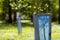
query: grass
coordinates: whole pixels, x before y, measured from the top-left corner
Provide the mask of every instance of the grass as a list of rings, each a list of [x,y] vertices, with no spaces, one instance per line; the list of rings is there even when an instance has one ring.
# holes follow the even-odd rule
[[[22,34],[21,32],[18,36],[18,30],[16,26],[16,28],[12,27],[10,28],[9,26],[4,29],[0,29],[0,40],[33,40],[34,30],[33,28],[29,27],[22,27]]]
[[[20,21],[22,22],[22,34],[21,32],[18,36],[18,32],[17,25],[13,24],[15,25],[11,24],[9,24],[8,26],[8,24],[0,26],[0,40],[34,40],[34,27],[31,25],[29,20],[27,20],[29,21],[25,20]],[[54,26],[53,24],[52,29],[52,38],[50,39],[55,40],[60,40],[60,34],[59,30],[60,32],[60,27]]]
[[[60,40],[60,30],[59,32],[60,28],[60,27],[53,27],[52,25],[52,40]]]

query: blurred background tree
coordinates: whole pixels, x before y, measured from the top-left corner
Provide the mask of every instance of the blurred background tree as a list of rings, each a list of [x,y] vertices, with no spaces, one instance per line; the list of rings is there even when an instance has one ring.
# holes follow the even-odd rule
[[[16,22],[16,15],[18,11],[21,15],[22,13],[22,17],[24,15],[26,17],[28,18],[26,19],[31,19],[32,21],[32,16],[33,14],[42,13],[51,13],[52,15],[52,21],[58,21],[60,22],[60,21],[59,21],[60,19],[60,15],[59,15],[59,20],[58,18],[58,13],[60,14],[60,12],[58,12],[60,10],[58,10],[59,8],[59,3],[60,1],[58,0],[4,0],[0,1],[0,19],[6,20],[9,24],[10,23]]]

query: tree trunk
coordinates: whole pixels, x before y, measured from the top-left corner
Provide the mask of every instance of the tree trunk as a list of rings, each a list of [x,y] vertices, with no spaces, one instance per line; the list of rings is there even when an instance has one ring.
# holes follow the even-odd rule
[[[12,23],[12,17],[11,6],[9,5],[10,3],[10,1],[8,5],[9,7],[8,16],[9,14],[8,18],[9,16],[8,23]]]
[[[12,21],[16,22],[16,12],[14,10],[14,20]]]
[[[15,8],[14,13],[14,20],[12,21],[16,22],[16,16],[17,12],[16,14],[17,10]],[[18,4],[18,0],[14,0],[15,4],[19,5]]]
[[[29,16],[32,23],[33,21],[33,11],[31,16],[31,14],[29,14]]]
[[[5,15],[6,14],[2,13],[2,20],[5,20]]]
[[[59,15],[58,13],[59,17],[58,20],[60,25],[60,0],[59,1]]]
[[[14,16],[13,19],[14,17],[13,21],[16,22],[16,12],[17,12],[15,8],[14,12]],[[17,4],[17,0],[14,0],[15,4]]]

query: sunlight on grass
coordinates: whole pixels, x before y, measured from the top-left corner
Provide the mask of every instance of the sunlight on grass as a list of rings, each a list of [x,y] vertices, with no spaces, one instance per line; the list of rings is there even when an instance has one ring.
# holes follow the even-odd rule
[[[34,29],[31,27],[24,27],[22,28],[22,32],[19,36],[18,33],[18,32],[17,28],[13,29],[13,28],[9,30],[8,29],[4,30],[0,30],[0,40],[4,40],[5,39],[8,40],[34,40]],[[4,38],[4,39],[3,39],[3,38]]]
[[[52,27],[52,40],[60,40],[60,30],[59,32],[60,28],[58,27]]]
[[[26,23],[30,22],[30,20],[21,20],[21,22]]]
[[[34,40],[34,27],[32,25],[28,24],[28,22],[30,22],[29,20],[28,21],[27,20],[26,21],[24,20],[20,22],[22,22],[24,23],[27,22],[27,24],[22,25],[22,33],[21,33],[18,35],[18,28],[17,28],[17,25],[14,26],[14,25],[7,25],[7,26],[0,27],[0,40]],[[60,27],[57,27],[57,26],[52,26],[52,32],[51,32],[52,33],[52,38],[51,38],[52,40],[60,40]],[[24,21],[25,21],[25,22]]]

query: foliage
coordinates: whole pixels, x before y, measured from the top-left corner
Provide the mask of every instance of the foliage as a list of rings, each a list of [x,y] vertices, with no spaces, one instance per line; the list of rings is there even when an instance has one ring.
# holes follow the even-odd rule
[[[57,20],[58,15],[58,11],[59,5],[58,7],[59,3],[58,5],[58,0],[9,0],[10,2],[9,6],[10,4],[12,8],[12,12],[16,11],[15,10],[20,12],[28,17],[31,17],[33,15],[31,14],[42,13],[47,13],[47,12],[52,14],[53,19],[56,19]],[[0,2],[0,14],[4,13],[8,13],[8,8],[9,8],[8,4],[8,0],[3,0],[1,1]]]
[[[51,4],[52,8],[52,13],[53,21],[57,21],[58,20],[58,16],[59,6],[59,1],[58,0],[54,1],[56,0],[51,0],[52,6]]]
[[[33,14],[34,13],[43,13],[41,12],[46,13],[46,12],[51,13],[51,11],[54,16],[55,17],[56,16],[58,9],[58,1],[52,0],[21,0],[17,1],[17,5],[14,1],[15,0],[11,0],[11,3],[12,9],[15,9],[19,11],[28,16]],[[55,12],[56,14],[54,14]],[[56,6],[56,7],[55,8],[55,6]]]
[[[3,2],[2,4],[3,0],[2,1],[0,0],[0,15],[3,11],[3,8],[2,10],[3,4],[2,6]]]

